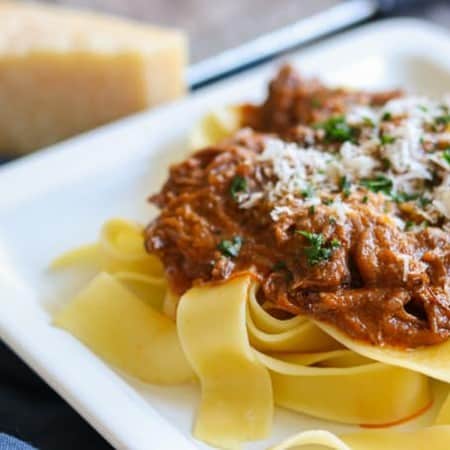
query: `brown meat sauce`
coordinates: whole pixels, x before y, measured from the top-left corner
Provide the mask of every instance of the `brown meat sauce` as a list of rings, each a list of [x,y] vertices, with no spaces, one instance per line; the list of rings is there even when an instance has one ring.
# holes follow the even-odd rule
[[[414,232],[401,231],[386,212],[396,208],[381,194],[359,189],[344,200],[352,209],[344,223],[333,221],[329,204],[320,204],[313,208],[297,207],[294,214],[273,222],[270,217],[271,206],[263,201],[248,209],[241,209],[229,191],[236,176],[246,179],[249,190],[256,191],[271,180],[258,159],[267,133],[275,133],[287,140],[308,141],[308,134],[318,132],[308,125],[345,111],[348,102],[380,105],[400,93],[394,92],[371,94],[326,88],[316,81],[305,82],[291,68],[284,68],[271,84],[268,100],[259,107],[245,107],[245,122],[252,129],[245,129],[219,145],[199,151],[183,162],[171,167],[169,178],[160,193],[151,197],[151,201],[160,208],[160,215],[146,228],[146,248],[162,260],[171,288],[180,295],[195,284],[226,279],[238,273],[251,271],[261,282],[259,299],[269,311],[288,312],[292,315],[303,314],[333,324],[352,337],[379,345],[390,345],[406,348],[437,344],[446,340],[450,333],[450,300],[448,294],[450,263],[450,234],[439,227],[430,227]],[[312,265],[307,252],[312,243],[297,230],[320,234],[327,257]],[[232,248],[222,248],[225,240]]]

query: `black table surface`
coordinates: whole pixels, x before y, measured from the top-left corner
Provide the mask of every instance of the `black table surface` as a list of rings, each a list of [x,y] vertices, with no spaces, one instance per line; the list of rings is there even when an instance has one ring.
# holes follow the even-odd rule
[[[23,363],[6,345],[0,342],[0,359],[1,363],[0,378],[0,431],[15,436],[42,450],[72,450],[89,449],[102,450],[111,449],[110,445],[64,401]]]
[[[0,431],[13,435],[43,450],[50,450],[93,449],[97,450],[110,449],[110,445],[47,385],[41,380],[5,345],[0,342]],[[420,8],[406,13],[421,18],[425,18],[450,28],[450,0],[446,0],[427,8]],[[47,0],[64,3],[77,3],[67,0]],[[114,5],[118,2],[107,2],[98,0],[97,3]],[[129,4],[134,3],[126,1],[119,4]],[[138,4],[144,4],[141,0]]]

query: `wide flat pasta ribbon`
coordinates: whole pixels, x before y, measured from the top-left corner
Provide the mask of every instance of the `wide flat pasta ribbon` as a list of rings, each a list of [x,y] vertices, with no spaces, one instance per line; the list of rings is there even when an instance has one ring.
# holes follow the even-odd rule
[[[335,327],[325,323],[314,321],[326,333],[346,347],[366,357],[383,363],[405,368],[427,375],[431,377],[445,382],[450,383],[450,339],[442,344],[404,350],[385,346],[377,346],[366,343],[362,341],[353,339]]]
[[[450,441],[450,426],[446,425],[442,426],[432,426],[412,431],[378,430],[370,430],[354,433],[346,434],[339,437],[329,432],[322,430],[313,430],[300,433],[287,439],[280,444],[271,448],[271,450],[306,450],[314,448],[314,450],[324,449],[341,450],[448,450]]]
[[[112,365],[145,382],[160,384],[178,384],[194,379],[194,374],[181,348],[174,322],[146,304],[112,276],[106,273],[100,273],[54,317],[54,323],[72,334]]]
[[[149,276],[160,278],[165,281],[163,268],[162,264],[156,256],[148,254],[145,250],[144,243],[144,228],[135,223],[121,219],[111,219],[102,226],[100,233],[99,241],[96,243],[85,245],[70,250],[57,257],[50,265],[50,269],[63,269],[73,267],[94,266],[100,271],[104,271],[112,273],[119,272],[134,272]]]
[[[166,296],[167,287],[167,283],[165,279],[161,277],[156,277],[134,272],[118,272],[113,275],[119,280],[130,290],[142,300],[158,311],[162,310],[163,303]]]
[[[200,380],[202,393],[201,400],[194,428],[194,436],[213,445],[224,448],[238,448],[242,441],[261,439],[270,432],[273,410],[273,399],[270,376],[267,369],[257,360],[248,340],[246,325],[246,306],[249,288],[252,282],[250,276],[242,276],[220,284],[192,288],[181,297],[177,313],[177,323],[180,339],[187,358]]]
[[[144,231],[143,227],[131,222],[120,219],[111,219],[103,225],[100,235],[100,242],[102,262],[102,269],[109,272],[137,272],[157,277],[163,277],[164,273],[162,264],[156,256],[147,253],[144,246]]]
[[[100,268],[101,262],[100,251],[100,247],[98,243],[90,244],[83,245],[65,252],[52,261],[50,265],[50,269],[55,270],[65,269],[66,268],[75,266],[86,267],[92,266],[95,268]]]
[[[344,450],[448,450],[450,439],[450,398],[448,385],[438,382],[434,382],[434,393],[437,398],[435,399],[440,407],[434,421],[433,425],[411,431],[402,431],[391,429],[365,430],[358,432],[344,434],[339,437],[326,430],[312,430],[301,432],[284,440],[279,444],[271,448],[271,450],[317,450],[321,449]],[[443,396],[445,400],[441,401]]]
[[[189,143],[189,148],[192,150],[196,150],[216,144],[223,139],[231,135],[239,129],[241,121],[241,108],[238,106],[229,106],[227,107],[217,108],[217,109],[207,114],[197,123],[190,136]]]
[[[339,343],[305,317],[298,316],[285,320],[280,320],[273,317],[263,309],[256,299],[257,284],[253,283],[250,289],[249,294],[247,317],[247,324],[250,341],[253,347],[260,351],[271,352],[313,352],[334,350],[343,347]]]
[[[272,381],[275,403],[280,406],[324,419],[351,424],[385,424],[400,421],[410,417],[430,405],[432,400],[428,378],[416,372],[363,359],[347,349],[332,352],[309,354],[269,356],[258,352],[258,358],[270,371]]]

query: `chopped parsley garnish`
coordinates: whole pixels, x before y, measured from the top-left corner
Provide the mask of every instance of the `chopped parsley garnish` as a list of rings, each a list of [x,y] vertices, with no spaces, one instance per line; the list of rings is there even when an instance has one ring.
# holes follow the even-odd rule
[[[332,249],[335,249],[340,247],[341,246],[341,242],[336,238],[333,238],[331,241],[330,245]]]
[[[414,226],[416,224],[412,221],[409,220],[405,222],[404,230],[407,231],[411,230]]]
[[[310,215],[314,215],[315,213],[315,205],[311,205],[309,208],[309,213]]]
[[[383,134],[380,138],[382,144],[384,145],[391,144],[394,142],[395,142],[396,138],[392,136],[387,134]]]
[[[323,199],[322,202],[325,205],[330,205],[335,201],[332,199]]]
[[[354,130],[346,121],[344,116],[336,116],[330,118],[326,121],[315,126],[317,128],[323,129],[327,140],[332,141],[344,142],[354,139]]]
[[[420,196],[418,199],[419,205],[423,208],[424,208],[431,203],[432,203],[432,201],[431,199],[424,196]]]
[[[435,118],[435,123],[441,125],[446,125],[450,124],[450,114],[445,114],[447,115],[440,116]]]
[[[375,124],[373,120],[369,117],[363,117],[363,124],[369,127],[374,128],[375,126]]]
[[[344,196],[344,197],[348,197],[350,195],[351,189],[351,182],[346,178],[348,177],[344,176],[340,178],[339,182],[339,186]]]
[[[302,236],[307,239],[310,245],[304,248],[304,252],[307,258],[308,264],[311,266],[318,264],[329,259],[332,253],[336,248],[340,247],[341,243],[336,239],[332,239],[331,243],[325,244],[323,235],[319,233],[314,233],[302,230],[296,230],[296,232]]]
[[[444,150],[443,155],[444,160],[449,164],[450,164],[450,148],[448,148]]]
[[[334,225],[336,224],[336,218],[332,216],[330,216],[329,219],[329,224]]]
[[[419,194],[409,194],[403,191],[398,191],[400,192],[393,192],[391,193],[391,197],[396,203],[400,203],[407,202],[415,200],[419,198]]]
[[[380,175],[372,179],[366,179],[361,181],[362,185],[371,191],[376,193],[381,192],[387,195],[390,195],[393,185],[392,180],[382,175]]]
[[[237,201],[237,194],[241,192],[246,192],[248,188],[248,186],[247,179],[241,176],[237,175],[231,180],[230,189],[230,193],[233,199]]]
[[[388,121],[392,119],[392,114],[390,112],[386,112],[382,115],[381,120],[384,121]]]
[[[364,195],[361,201],[363,204],[367,204],[369,199],[370,198],[366,195]]]
[[[312,186],[308,185],[305,189],[301,190],[300,192],[304,199],[305,198],[310,198],[313,196],[314,192],[314,190]]]
[[[220,252],[225,256],[230,257],[236,257],[238,256],[242,246],[243,241],[242,237],[238,236],[234,236],[231,240],[221,240],[217,247]]]
[[[424,112],[427,112],[428,110],[429,109],[425,106],[423,105],[419,105],[417,106],[418,108],[419,109]]]

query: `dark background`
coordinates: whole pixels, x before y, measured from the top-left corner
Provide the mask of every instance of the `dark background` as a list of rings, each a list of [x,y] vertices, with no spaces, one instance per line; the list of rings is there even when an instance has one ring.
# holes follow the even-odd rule
[[[197,61],[279,27],[312,14],[338,3],[338,0],[317,0],[313,1],[293,0],[226,0],[222,1],[200,0],[49,0],[50,3],[56,3],[114,13],[129,17],[184,28],[190,36],[192,60]],[[44,450],[93,449],[97,450],[110,449],[109,445],[62,400],[36,376],[4,345],[0,343],[0,431],[16,436]],[[424,1],[421,6],[404,10],[398,14],[426,19],[450,28],[450,0],[438,2]]]

